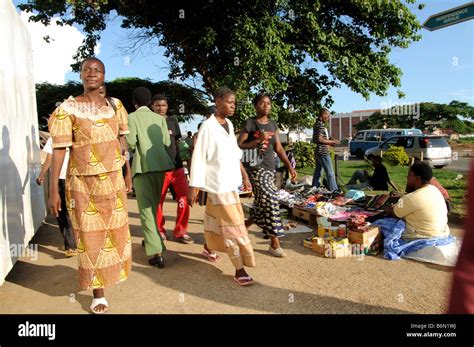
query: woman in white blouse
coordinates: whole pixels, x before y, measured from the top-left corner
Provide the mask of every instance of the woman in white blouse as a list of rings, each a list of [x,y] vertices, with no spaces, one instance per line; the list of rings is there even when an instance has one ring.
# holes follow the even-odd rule
[[[192,159],[190,181],[190,192],[188,198],[191,207],[196,201],[199,191],[206,192],[207,196],[204,223],[205,244],[203,254],[209,261],[216,261],[220,259],[216,251],[227,252],[236,270],[234,280],[241,286],[253,284],[253,280],[247,273],[244,266],[255,267],[255,260],[253,250],[245,225],[244,216],[238,193],[238,187],[243,183],[245,190],[250,189],[251,185],[247,174],[241,163],[242,152],[238,146],[234,131],[234,127],[227,117],[234,115],[235,109],[235,93],[227,87],[221,87],[215,93],[216,113],[204,122],[200,128]]]

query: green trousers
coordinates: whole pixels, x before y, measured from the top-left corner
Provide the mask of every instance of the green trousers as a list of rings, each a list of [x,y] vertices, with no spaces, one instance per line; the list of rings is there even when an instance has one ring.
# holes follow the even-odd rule
[[[148,256],[151,256],[167,250],[160,235],[157,226],[156,215],[161,196],[162,189],[164,181],[164,172],[147,172],[149,173],[137,174],[133,177],[133,182],[137,200],[140,215],[141,225],[145,242],[145,251]]]

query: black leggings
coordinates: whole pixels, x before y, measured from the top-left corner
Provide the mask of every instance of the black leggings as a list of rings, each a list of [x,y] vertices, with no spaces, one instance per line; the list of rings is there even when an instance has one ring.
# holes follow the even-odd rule
[[[68,212],[66,204],[65,191],[65,179],[59,179],[59,192],[61,200],[61,211],[59,211],[59,215],[57,218],[59,228],[64,239],[64,245],[66,250],[71,249],[75,249],[77,248],[75,239],[74,234],[72,228],[72,224]]]

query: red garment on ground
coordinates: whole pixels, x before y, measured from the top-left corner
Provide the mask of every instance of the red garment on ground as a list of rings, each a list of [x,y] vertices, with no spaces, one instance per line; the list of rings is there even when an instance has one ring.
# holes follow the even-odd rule
[[[465,233],[463,242],[453,276],[453,282],[449,306],[448,313],[463,314],[474,314],[474,222],[474,161],[471,161],[471,167],[469,185],[468,211],[465,221]]]
[[[172,185],[176,194],[177,204],[177,213],[175,229],[173,233],[176,238],[182,237],[187,233],[189,214],[189,206],[187,202],[187,197],[189,189],[188,183],[185,174],[184,168],[179,168],[177,170],[166,172],[160,202],[156,213],[157,225],[160,233],[165,233],[165,219],[162,211],[165,198],[170,184]]]

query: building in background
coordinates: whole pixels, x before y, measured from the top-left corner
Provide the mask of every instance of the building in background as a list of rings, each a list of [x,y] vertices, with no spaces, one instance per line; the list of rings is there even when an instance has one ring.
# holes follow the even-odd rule
[[[373,109],[369,110],[357,110],[350,113],[338,113],[330,117],[329,124],[329,132],[332,137],[342,140],[351,137],[353,138],[357,132],[356,125],[360,122],[370,117],[374,113],[382,110],[379,109]]]
[[[311,138],[313,137],[303,130],[297,130],[288,132],[288,130],[287,129],[283,129],[279,131],[279,138],[281,143],[290,143],[302,141],[305,142],[311,142]]]

